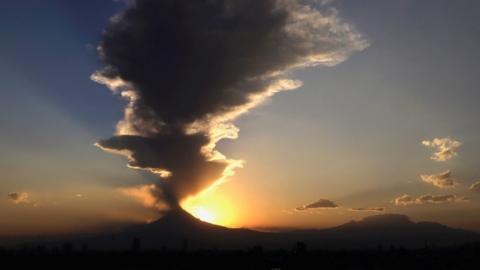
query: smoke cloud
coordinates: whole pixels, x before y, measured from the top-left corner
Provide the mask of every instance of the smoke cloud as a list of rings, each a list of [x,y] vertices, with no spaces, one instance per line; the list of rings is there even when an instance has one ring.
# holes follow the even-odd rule
[[[153,184],[149,184],[147,185],[137,186],[133,187],[129,187],[119,188],[118,192],[123,195],[134,199],[139,202],[144,206],[150,208],[155,208],[161,210],[163,210],[167,208],[165,205],[158,201],[158,193],[161,192],[157,186]]]
[[[146,190],[130,191],[130,195],[139,197],[147,191],[154,195],[155,201],[147,200],[150,205],[166,204],[170,207],[178,207],[181,201],[223,181],[234,173],[234,169],[242,165],[241,161],[228,159],[215,149],[216,143],[225,138],[236,139],[239,131],[231,122],[277,92],[296,89],[303,84],[299,81],[288,79],[288,73],[296,69],[321,65],[331,66],[343,62],[351,53],[365,49],[369,45],[354,28],[340,19],[336,10],[324,5],[313,6],[306,1],[294,0],[166,0],[162,1],[138,0],[129,4],[126,10],[114,16],[104,31],[102,42],[97,49],[104,66],[92,75],[93,80],[106,86],[127,100],[124,117],[117,125],[115,136],[100,141],[95,145],[107,151],[128,156],[128,167],[150,171],[158,175],[160,179]]]

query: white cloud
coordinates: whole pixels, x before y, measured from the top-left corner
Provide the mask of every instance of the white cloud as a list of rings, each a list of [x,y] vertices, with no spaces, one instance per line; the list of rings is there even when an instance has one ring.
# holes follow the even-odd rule
[[[431,159],[437,161],[446,161],[452,158],[457,155],[457,150],[461,145],[461,143],[448,137],[444,137],[446,138],[434,138],[434,139],[430,141],[426,140],[422,141],[422,144],[426,146],[431,147],[435,149],[435,152],[432,154]]]

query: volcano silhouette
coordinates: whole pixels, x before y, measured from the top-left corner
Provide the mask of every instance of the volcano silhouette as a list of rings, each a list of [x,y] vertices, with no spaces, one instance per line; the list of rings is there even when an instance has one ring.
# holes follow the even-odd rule
[[[305,243],[310,248],[352,249],[361,248],[374,248],[380,245],[387,246],[400,246],[412,248],[419,248],[427,246],[447,246],[466,243],[480,240],[480,235],[470,231],[455,229],[434,222],[414,222],[404,215],[391,214],[371,216],[359,221],[354,221],[335,227],[327,229],[306,229],[272,233],[238,228],[229,228],[201,221],[183,210],[177,209],[167,213],[161,218],[153,223],[133,226],[120,233],[81,240],[95,249],[130,249],[135,244],[146,250],[161,249],[165,248],[179,250],[220,249],[243,249],[258,246],[275,249],[289,249],[299,242]]]
[[[272,233],[265,233],[247,229],[233,228],[229,228],[201,221],[182,209],[176,209],[166,213],[163,217],[156,221],[149,224],[139,225],[133,226],[118,234],[101,237],[97,237],[88,241],[95,247],[103,249],[120,248],[127,248],[133,243],[133,239],[138,239],[142,247],[146,249],[172,248],[175,249],[230,249],[241,248],[249,246],[264,245],[269,243],[276,235]]]

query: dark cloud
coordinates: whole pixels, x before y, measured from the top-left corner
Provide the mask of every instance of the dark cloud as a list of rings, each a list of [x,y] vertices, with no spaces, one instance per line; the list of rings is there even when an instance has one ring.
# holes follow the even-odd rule
[[[352,26],[341,21],[333,9],[322,6],[323,10],[316,10],[305,1],[287,0],[167,0],[161,1],[139,0],[129,4],[125,11],[114,16],[104,32],[102,42],[98,48],[104,67],[91,76],[93,80],[106,85],[126,98],[128,102],[123,120],[118,123],[116,136],[97,143],[102,149],[129,156],[129,167],[149,170],[169,180],[158,182],[163,198],[173,204],[232,174],[234,168],[239,166],[239,162],[227,159],[215,149],[215,143],[224,138],[236,138],[238,129],[230,122],[276,92],[298,88],[302,83],[285,78],[286,74],[293,69],[318,65],[334,65],[344,60],[352,53],[363,49],[368,45]]]
[[[327,208],[337,208],[338,206],[336,203],[330,200],[326,199],[320,199],[316,201],[307,205],[301,206],[296,208],[297,211],[302,211],[310,209]]]

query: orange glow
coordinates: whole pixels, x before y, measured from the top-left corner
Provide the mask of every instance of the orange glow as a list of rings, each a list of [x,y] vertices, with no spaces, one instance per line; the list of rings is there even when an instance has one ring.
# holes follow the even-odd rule
[[[191,214],[203,221],[210,223],[215,223],[217,219],[215,213],[211,212],[210,210],[205,208],[201,206],[195,206],[190,209],[191,210]]]
[[[222,197],[215,192],[214,190],[208,192],[202,193],[195,197],[191,197],[185,200],[182,204],[182,208],[197,218],[203,221],[214,224],[224,226],[235,226],[236,222],[235,214],[232,206],[228,200],[224,197]]]
[[[150,184],[148,185],[136,186],[134,187],[118,188],[118,190],[121,194],[125,196],[130,197],[142,203],[146,207],[153,207],[159,209],[163,209],[167,207],[163,203],[159,202],[153,193],[159,188],[154,185]]]

